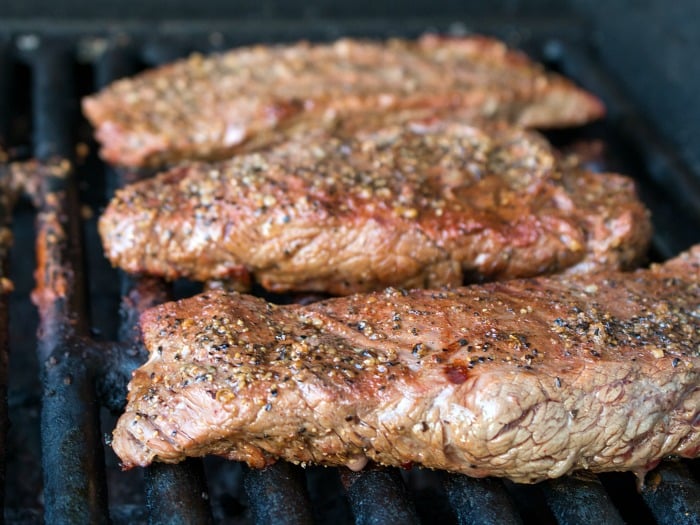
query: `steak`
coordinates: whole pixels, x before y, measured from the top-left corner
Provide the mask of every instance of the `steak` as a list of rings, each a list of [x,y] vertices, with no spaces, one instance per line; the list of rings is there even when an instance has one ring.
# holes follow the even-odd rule
[[[385,465],[404,466],[411,463],[477,476],[503,476],[518,482],[535,482],[577,470],[646,472],[667,455],[696,458],[700,451],[700,245],[668,263],[632,273],[544,277],[444,290],[387,291],[332,299],[308,305],[276,306],[256,297],[216,291],[156,307],[143,313],[140,326],[151,358],[132,375],[126,409],[114,430],[112,446],[126,468],[149,465],[152,461],[177,462],[188,456],[219,455],[260,468],[280,458],[302,464],[345,465],[358,470],[369,459]]]
[[[499,41],[477,36],[451,39],[427,36],[415,41],[393,40],[381,43],[346,39],[330,44],[299,43],[295,45],[246,47],[205,58],[199,55],[116,82],[98,93],[83,100],[84,113],[96,128],[97,137],[102,144],[102,157],[109,162],[130,166],[155,165],[185,159],[211,159],[231,156],[247,139],[285,124],[291,117],[304,113],[313,113],[315,119],[328,112],[343,113],[389,111],[404,108],[472,108],[481,115],[505,119],[527,126],[562,126],[584,123],[601,116],[604,111],[600,101],[562,77],[548,72],[521,53],[509,49]]]
[[[446,120],[408,121],[367,132],[357,132],[357,120],[340,125],[340,132],[302,135],[262,153],[241,155],[217,164],[186,164],[118,191],[98,223],[106,254],[112,263],[131,273],[143,272],[171,279],[183,277],[197,280],[228,279],[246,282],[250,273],[268,290],[322,292],[341,294],[375,290],[386,286],[419,287],[457,286],[467,281],[503,279],[567,270],[574,272],[633,266],[646,251],[651,229],[647,210],[637,198],[632,180],[621,176],[595,174],[560,163],[551,147],[539,134],[499,125],[480,129]]]

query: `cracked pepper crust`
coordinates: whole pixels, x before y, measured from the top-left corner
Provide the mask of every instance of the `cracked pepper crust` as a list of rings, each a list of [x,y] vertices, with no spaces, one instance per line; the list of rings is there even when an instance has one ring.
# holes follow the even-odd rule
[[[298,136],[265,152],[243,155],[215,164],[186,164],[118,191],[98,224],[107,256],[114,265],[133,273],[141,272],[168,278],[248,280],[248,274],[269,290],[325,292],[340,295],[389,287],[433,287],[565,271],[580,272],[633,267],[645,253],[652,233],[648,212],[637,196],[632,179],[612,174],[596,174],[562,164],[552,147],[537,133],[486,123],[479,128],[445,119],[413,119],[411,114],[391,117],[399,122],[367,132],[364,119],[340,123],[340,129]]]
[[[503,476],[522,483],[560,476],[574,470],[646,472],[665,456],[697,457],[700,450],[700,245],[663,265],[637,272],[527,279],[447,290],[397,290],[333,299],[305,306],[275,306],[255,297],[217,291],[153,308],[142,315],[141,325],[150,360],[135,372],[129,388],[128,405],[114,432],[113,447],[126,468],[158,461],[177,462],[187,456],[220,455],[261,467],[280,458],[295,462],[362,467],[368,458],[387,465],[415,464],[477,476]]]
[[[84,113],[95,127],[103,159],[113,163],[131,166],[158,165],[185,159],[212,159],[228,157],[247,141],[282,126],[292,118],[311,113],[317,121],[325,113],[373,113],[407,108],[458,109],[470,108],[483,117],[503,119],[525,126],[554,127],[582,124],[601,117],[605,111],[600,101],[557,74],[547,72],[520,52],[509,50],[503,43],[486,37],[446,38],[429,35],[415,41],[391,40],[382,43],[345,39],[329,44],[300,43],[292,45],[246,47],[204,58],[198,55],[114,83],[98,93],[82,100]]]

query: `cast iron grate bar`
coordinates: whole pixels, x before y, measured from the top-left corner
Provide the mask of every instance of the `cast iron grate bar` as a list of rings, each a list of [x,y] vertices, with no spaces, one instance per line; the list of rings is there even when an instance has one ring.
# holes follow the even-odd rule
[[[65,73],[71,70],[73,63],[68,50],[51,42],[40,43],[30,58],[33,75],[34,154],[44,165],[40,170],[42,178],[41,205],[37,220],[37,252],[39,260],[35,298],[40,310],[40,327],[38,347],[39,360],[46,363],[44,370],[44,391],[41,414],[42,460],[44,475],[44,518],[47,523],[108,523],[107,503],[99,420],[99,407],[95,390],[90,349],[82,338],[87,333],[88,321],[84,298],[80,220],[77,214],[79,207],[75,175],[70,164],[73,146],[74,96],[73,76]]]
[[[500,480],[492,478],[477,479],[455,474],[447,474],[444,483],[449,498],[450,504],[456,515],[459,525],[484,525],[497,523],[504,525],[519,525],[523,523],[521,518],[516,509],[514,504]]]
[[[360,472],[353,472],[347,469],[341,470],[341,480],[346,489],[355,520],[356,525],[375,525],[397,523],[411,525],[419,523],[418,515],[400,474],[395,468],[374,468],[370,467]]]
[[[37,283],[37,293],[51,299],[39,302],[41,320],[40,357],[43,362],[62,339],[75,333],[86,335],[89,324],[85,302],[85,288],[82,257],[80,220],[76,213],[79,205],[75,176],[71,163],[73,156],[73,131],[75,118],[73,77],[65,72],[71,70],[73,63],[67,49],[52,42],[45,42],[38,45],[29,58],[33,76],[32,84],[33,100],[33,155],[47,168],[42,170],[38,200],[41,207],[38,218],[37,255],[41,278]]]
[[[558,522],[562,525],[599,525],[603,522],[607,525],[623,525],[624,522],[598,478],[593,475],[576,474],[568,477],[555,479],[543,484],[544,491],[547,502]]]
[[[349,525],[353,523],[352,511],[340,477],[340,469],[336,469],[319,466],[311,466],[305,469],[306,480],[314,522],[318,524]]]
[[[647,476],[645,486],[641,491],[643,499],[652,512],[659,525],[700,525],[700,485],[693,478],[688,468],[681,463],[666,462]]]
[[[146,469],[146,503],[149,515],[149,524],[173,525],[208,524],[214,522],[208,502],[208,494],[201,459],[190,459],[175,465],[155,463]]]
[[[13,189],[8,188],[12,181],[2,180],[0,184],[0,246],[0,503],[4,509],[5,497],[5,485],[6,469],[5,460],[7,453],[7,430],[9,421],[8,417],[7,390],[9,345],[9,306],[8,295],[12,289],[9,279],[9,252],[11,244],[11,234],[10,225],[14,198]],[[6,141],[10,126],[10,108],[11,100],[10,96],[11,78],[10,73],[12,61],[8,42],[0,39],[0,163],[4,162],[5,153],[3,147],[7,145]],[[5,179],[10,174],[3,172],[1,176]]]
[[[313,521],[308,493],[306,488],[304,474],[299,468],[285,462],[279,462],[261,470],[247,470],[244,477],[245,490],[251,505],[253,520],[256,525],[311,525]]]

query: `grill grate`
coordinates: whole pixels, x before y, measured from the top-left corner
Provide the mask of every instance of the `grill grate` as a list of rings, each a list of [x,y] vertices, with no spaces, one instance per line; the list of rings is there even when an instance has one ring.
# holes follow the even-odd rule
[[[142,472],[119,473],[113,453],[103,448],[104,432],[110,432],[114,413],[122,408],[130,371],[146,358],[135,327],[139,311],[194,289],[187,282],[169,286],[150,278],[129,278],[111,270],[102,256],[94,218],[83,218],[84,202],[98,208],[116,188],[142,175],[106,167],[93,156],[76,155],[76,141],[89,140],[89,128],[78,118],[77,97],[146,66],[166,62],[193,50],[209,51],[250,40],[293,40],[303,36],[329,40],[341,34],[414,35],[427,28],[426,21],[392,22],[382,26],[374,22],[316,26],[310,36],[308,26],[230,27],[211,33],[183,25],[152,37],[142,30],[103,36],[79,29],[59,34],[16,34],[0,41],[0,136],[20,147],[32,131],[32,155],[40,160],[41,186],[33,193],[37,206],[35,234],[26,219],[34,214],[23,202],[15,215],[13,256],[31,257],[31,244],[36,238],[37,286],[34,296],[40,315],[37,341],[28,340],[22,316],[26,309],[30,264],[13,264],[17,293],[0,297],[0,384],[5,384],[8,345],[14,364],[9,396],[12,425],[5,448],[7,408],[0,390],[0,472],[14,479],[35,466],[39,454],[23,436],[39,425],[32,413],[41,404],[41,458],[44,475],[33,487],[15,487],[4,508],[8,523],[27,523],[43,518],[46,523],[259,523],[428,523],[436,520],[447,523],[697,523],[700,518],[700,487],[691,470],[696,463],[665,464],[650,475],[648,487],[637,493],[631,475],[574,476],[533,486],[414,470],[369,469],[360,473],[314,468],[304,471],[283,462],[259,472],[214,458],[190,460],[178,465],[155,465]],[[495,22],[482,27],[515,43],[576,78],[603,96],[612,113],[608,122],[552,137],[565,145],[586,138],[601,138],[612,147],[605,167],[639,175],[641,192],[652,210],[657,229],[654,258],[665,258],[700,240],[700,179],[686,170],[598,66],[579,31],[568,32],[569,24],[537,22],[530,30],[516,30]],[[34,381],[14,378],[18,367],[43,379],[43,394],[25,391]],[[5,198],[0,203],[0,233],[11,217],[11,203]],[[7,276],[8,254],[0,250],[0,278]],[[29,88],[30,99],[23,103],[23,90]],[[26,358],[36,346],[36,361]],[[28,68],[27,74],[9,74]]]

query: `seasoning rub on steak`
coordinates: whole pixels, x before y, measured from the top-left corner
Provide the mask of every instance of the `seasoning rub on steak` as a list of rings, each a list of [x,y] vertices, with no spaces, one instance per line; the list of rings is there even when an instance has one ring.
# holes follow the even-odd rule
[[[632,180],[618,175],[602,175],[560,165],[550,145],[536,133],[501,126],[479,129],[447,120],[409,121],[368,132],[302,135],[262,153],[242,155],[218,164],[187,164],[119,190],[98,224],[107,256],[113,264],[129,272],[141,272],[169,278],[246,280],[248,272],[269,290],[326,292],[336,294],[370,291],[388,286],[431,287],[462,284],[464,280],[503,279],[565,270],[578,271],[631,266],[646,252],[651,229],[647,211],[636,195]]]
[[[387,291],[328,300],[306,306],[276,306],[254,297],[217,291],[150,309],[143,314],[140,325],[151,358],[135,372],[129,388],[127,407],[113,434],[113,447],[126,468],[158,461],[177,462],[187,456],[220,455],[260,468],[280,458],[295,462],[362,467],[368,458],[385,465],[415,464],[477,476],[503,476],[522,483],[560,476],[573,470],[645,472],[667,455],[696,458],[700,451],[700,245],[668,263],[637,272],[527,279],[447,290]]]
[[[584,123],[599,117],[605,112],[600,101],[562,77],[548,72],[521,53],[509,49],[502,43],[485,37],[445,38],[426,36],[416,41],[393,40],[374,42],[345,39],[329,44],[299,43],[295,45],[245,47],[205,58],[198,55],[114,83],[102,91],[83,100],[83,111],[95,127],[103,158],[110,162],[130,166],[155,165],[185,159],[213,159],[228,156],[249,138],[282,125],[293,116],[310,112],[315,114],[389,111],[404,108],[478,108],[479,115],[504,119],[527,126],[564,126]]]

